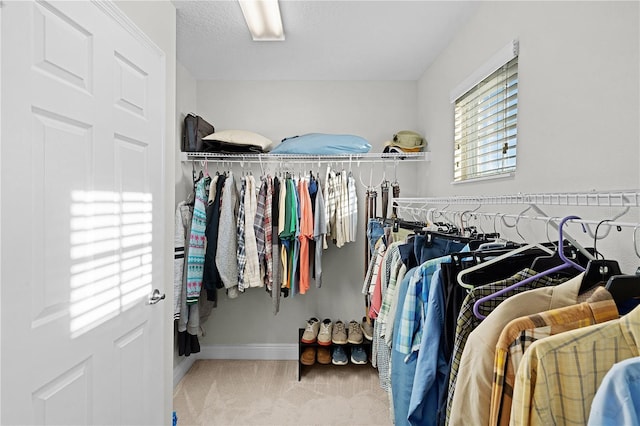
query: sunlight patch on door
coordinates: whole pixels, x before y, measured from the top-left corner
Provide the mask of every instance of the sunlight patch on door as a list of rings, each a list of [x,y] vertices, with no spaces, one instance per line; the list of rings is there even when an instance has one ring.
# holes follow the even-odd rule
[[[70,256],[72,262],[70,285],[70,330],[72,339],[79,336],[138,304],[145,302],[152,290],[152,194],[130,192],[118,193],[103,191],[73,191],[71,195],[71,241]]]

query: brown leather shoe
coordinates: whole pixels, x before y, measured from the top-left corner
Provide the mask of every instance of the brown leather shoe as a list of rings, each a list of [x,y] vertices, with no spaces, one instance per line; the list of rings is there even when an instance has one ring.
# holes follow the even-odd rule
[[[331,353],[329,349],[330,348],[323,347],[319,347],[317,350],[317,360],[319,364],[331,364]]]
[[[316,351],[315,347],[308,347],[303,350],[303,351],[301,355],[301,363],[304,365],[312,365],[315,363],[316,357]]]

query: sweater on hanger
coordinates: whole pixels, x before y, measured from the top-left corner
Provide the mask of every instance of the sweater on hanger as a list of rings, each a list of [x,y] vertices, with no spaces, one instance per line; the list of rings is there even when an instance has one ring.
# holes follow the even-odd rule
[[[185,246],[187,233],[190,228],[192,212],[190,208],[184,200],[177,205],[175,216],[174,243],[174,319],[179,319],[181,308],[181,295],[183,284],[183,275],[185,263]]]
[[[218,245],[219,218],[220,214],[220,200],[222,196],[223,188],[226,178],[224,175],[219,175],[216,184],[216,192],[214,202],[207,207],[207,219],[206,236],[207,242],[204,269],[204,287],[207,291],[207,299],[211,301],[217,301],[217,288],[222,288],[222,284],[218,268],[215,262]]]
[[[223,285],[227,290],[229,298],[237,297],[238,275],[237,263],[235,257],[237,240],[235,233],[227,231],[232,229],[236,222],[236,217],[238,205],[237,195],[237,191],[233,174],[229,173],[225,181],[221,203],[219,227],[222,231],[218,234],[217,244],[220,249],[216,252],[215,262]]]
[[[245,268],[245,287],[260,287],[264,285],[260,275],[260,270],[259,266],[258,253],[254,228],[254,222],[257,208],[257,204],[255,186],[255,181],[254,176],[250,175],[245,177],[247,184],[245,195],[245,250],[247,261]]]
[[[189,305],[197,303],[203,283],[203,278],[205,259],[205,238],[206,220],[207,220],[205,207],[206,197],[205,187],[208,183],[204,177],[196,183],[196,193],[189,243],[189,251],[187,265],[187,304]]]

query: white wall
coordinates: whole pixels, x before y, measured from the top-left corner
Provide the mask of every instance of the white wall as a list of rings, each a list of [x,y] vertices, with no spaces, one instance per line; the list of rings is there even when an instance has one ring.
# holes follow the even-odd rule
[[[513,2],[483,2],[477,13],[459,33],[419,81],[419,128],[427,137],[433,161],[421,170],[423,177],[419,191],[424,195],[467,195],[514,194],[520,192],[572,192],[639,188],[640,179],[638,163],[640,158],[639,105],[640,63],[639,2]],[[449,92],[511,39],[520,40],[517,172],[513,178],[453,185],[453,108],[449,100]],[[628,272],[633,272],[639,261],[633,253],[631,231],[627,229],[614,238],[608,238],[597,245],[611,256],[622,261]],[[581,214],[584,218],[607,219],[622,209],[583,209],[546,207],[547,213],[554,215]],[[543,224],[538,223],[535,229],[521,229],[527,238],[546,239]],[[638,213],[633,211],[621,219],[631,222],[638,222]],[[581,242],[592,245],[577,227],[571,231],[582,238]],[[517,239],[514,231],[501,227]],[[483,210],[492,211],[492,205]]]
[[[372,152],[381,152],[383,144],[398,130],[415,128],[417,124],[417,82],[356,82],[324,81],[291,82],[283,81],[257,82],[197,81],[197,112],[215,126],[216,130],[243,129],[254,131],[278,142],[285,137],[313,132],[357,134],[368,139],[373,146]],[[321,289],[312,288],[308,294],[282,300],[280,314],[273,316],[271,303],[263,289],[251,289],[237,299],[229,300],[221,293],[219,304],[205,325],[206,336],[201,339],[201,345],[267,343],[296,343],[298,330],[309,317],[340,319],[346,322],[352,319],[361,320],[364,314],[364,298],[361,291],[364,268],[363,253],[364,249],[363,200],[364,188],[357,190],[360,198],[361,221],[356,243],[350,243],[339,249],[332,245],[323,255],[324,284]],[[414,188],[415,162],[397,173],[404,194]],[[362,170],[362,180],[369,183],[369,164],[361,164],[360,168],[352,164],[357,181]],[[375,165],[373,171],[375,186],[382,180],[383,166]],[[393,180],[393,165],[386,169],[388,179]],[[258,167],[254,167],[254,175],[261,173]],[[308,164],[315,172],[319,166]],[[209,171],[215,170],[210,164]]]
[[[178,62],[177,64],[176,75],[176,125],[175,164],[175,192],[176,196],[175,200],[175,204],[185,199],[188,193],[192,190],[193,184],[190,164],[181,162],[180,157],[180,147],[182,131],[185,116],[189,113],[195,113],[197,109],[197,97],[196,80],[184,66]]]
[[[116,1],[116,3],[143,32],[165,52],[166,68],[166,93],[164,166],[165,170],[164,194],[165,240],[165,251],[161,261],[164,266],[164,272],[165,282],[156,284],[162,288],[163,283],[167,299],[164,304],[166,322],[164,336],[165,342],[173,342],[173,326],[170,320],[173,316],[172,286],[173,268],[173,228],[175,180],[174,176],[175,158],[174,139],[176,132],[175,112],[176,106],[176,9],[170,1]],[[173,382],[173,378],[171,366],[172,354],[172,345],[164,344],[165,350],[163,355],[166,365],[161,374],[164,374],[164,382],[168,384]],[[169,424],[171,418],[172,396],[171,387],[166,387],[164,407],[156,407],[165,411],[165,424]]]
[[[491,193],[574,191],[601,189],[635,188],[639,183],[637,162],[639,158],[639,15],[637,2],[485,2],[419,81],[419,125],[429,141],[433,160],[421,192],[437,195]],[[520,40],[517,173],[514,179],[451,186],[453,174],[453,107],[449,100],[449,92],[511,39]]]

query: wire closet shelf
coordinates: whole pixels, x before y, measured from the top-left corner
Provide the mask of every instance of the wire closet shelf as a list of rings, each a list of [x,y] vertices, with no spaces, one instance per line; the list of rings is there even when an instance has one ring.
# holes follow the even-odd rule
[[[316,163],[339,162],[373,163],[401,161],[429,161],[429,152],[403,153],[360,153],[329,155],[276,154],[266,153],[227,154],[221,153],[191,152],[182,152],[181,157],[182,161],[205,161],[235,163],[263,164],[274,163]]]
[[[640,207],[640,189],[628,190],[552,193],[522,193],[510,195],[434,197],[404,198],[394,198],[393,202],[401,212],[404,211],[412,215],[420,215],[438,213],[459,215],[461,219],[480,216],[498,218],[504,222],[505,217],[518,221],[522,219],[556,222],[560,221],[562,217],[548,216],[538,206],[614,207],[621,207],[625,209],[609,220],[574,219],[570,221],[587,225],[597,225],[601,222],[606,222],[607,227],[616,226],[640,228],[640,222],[620,222],[616,220],[629,211],[631,207]],[[497,212],[479,211],[485,205],[529,205],[521,214],[508,214]],[[530,209],[539,215],[523,214]],[[464,208],[450,208],[453,206],[469,206]]]
[[[640,207],[640,190],[620,190],[615,191],[570,192],[560,193],[521,193],[509,195],[469,196],[434,197],[402,198],[395,198],[393,202],[409,207],[437,205],[497,205],[524,204],[570,206],[625,207]]]

